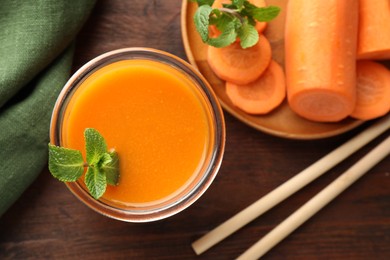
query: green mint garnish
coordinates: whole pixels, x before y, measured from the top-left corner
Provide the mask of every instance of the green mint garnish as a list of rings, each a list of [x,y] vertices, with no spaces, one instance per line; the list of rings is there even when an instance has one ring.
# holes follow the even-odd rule
[[[239,39],[240,37],[241,41],[241,47],[243,48],[247,48],[252,46],[256,44],[259,38],[259,35],[257,31],[254,26],[250,25],[248,22],[244,22],[240,28],[239,27],[237,34]]]
[[[96,199],[100,198],[104,193],[106,189],[107,182],[106,180],[106,176],[103,171],[104,170],[97,168],[99,167],[88,167],[85,177],[85,183],[90,192],[91,195]]]
[[[86,147],[86,159],[88,164],[91,165],[97,165],[103,158],[107,151],[107,147],[106,143],[104,139],[98,131],[92,128],[87,128],[84,132],[84,136]]]
[[[71,182],[75,181],[83,174],[84,170],[84,161],[82,155],[80,151],[70,149],[56,146],[49,144],[49,170],[53,176],[61,181],[67,182]]]
[[[102,166],[101,166],[106,175],[106,179],[108,184],[113,185],[117,185],[119,181],[119,159],[118,154],[114,151],[112,151],[104,155],[107,157],[104,162],[103,160]]]
[[[112,185],[117,185],[119,178],[119,159],[117,153],[114,151],[107,151],[107,145],[104,139],[98,131],[88,127],[84,132],[84,136],[86,145],[86,162],[84,162],[82,155],[80,151],[49,144],[49,170],[53,176],[61,181],[68,182],[73,182],[80,178],[84,172],[84,168],[87,167],[87,171],[85,177],[85,183],[90,193],[95,199],[99,199],[105,192],[107,184]]]
[[[210,17],[213,10],[211,6],[205,4],[198,7],[198,8],[194,15],[194,22],[197,30],[203,42],[207,42],[209,38],[209,33],[208,29]]]
[[[223,4],[223,8],[211,8],[215,0],[189,0],[198,4],[198,8],[194,16],[194,22],[197,30],[203,42],[215,47],[225,47],[233,43],[238,37],[242,48],[247,48],[253,46],[258,42],[259,36],[255,26],[256,21],[263,22],[268,22],[275,18],[280,13],[280,8],[276,6],[258,7],[252,4],[247,0],[231,0],[231,4]],[[209,36],[209,26],[214,24],[221,33],[220,35],[214,38]]]

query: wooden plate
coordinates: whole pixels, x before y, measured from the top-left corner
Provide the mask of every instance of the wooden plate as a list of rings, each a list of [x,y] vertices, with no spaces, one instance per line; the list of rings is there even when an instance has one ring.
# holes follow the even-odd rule
[[[292,139],[317,139],[334,136],[348,131],[360,125],[363,121],[348,118],[342,121],[335,123],[319,123],[310,121],[300,117],[293,112],[288,106],[286,101],[278,108],[269,114],[258,116],[250,115],[242,111],[233,105],[225,93],[224,81],[220,80],[212,71],[207,62],[206,58],[207,46],[201,41],[200,37],[196,31],[193,21],[193,17],[198,4],[184,0],[182,2],[181,25],[184,46],[189,62],[198,69],[209,82],[219,99],[221,106],[227,111],[241,121],[252,127],[263,132],[280,137]],[[271,44],[273,52],[273,59],[284,67],[284,26],[285,14],[284,12],[287,0],[268,0],[267,4],[280,6],[282,11],[277,18],[268,24],[265,34],[269,40]]]

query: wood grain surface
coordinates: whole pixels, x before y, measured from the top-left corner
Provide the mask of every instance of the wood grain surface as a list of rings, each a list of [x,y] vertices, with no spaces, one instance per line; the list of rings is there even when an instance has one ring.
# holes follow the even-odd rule
[[[349,167],[390,132],[385,134],[320,178],[210,250],[197,257],[189,245],[205,233],[270,191],[366,127],[369,123],[341,135],[325,139],[305,141],[278,138],[253,129],[225,112],[226,119],[227,137],[225,156],[219,174],[210,188],[194,205],[177,215],[161,221],[142,224],[125,223],[99,215],[80,203],[63,184],[52,178],[47,168],[0,220],[0,259],[234,259]],[[386,158],[366,175],[268,253],[263,259],[390,259],[390,158]],[[180,28],[181,0],[135,0],[131,1],[115,0],[102,0],[97,3],[92,15],[77,39],[74,70],[99,54],[118,48],[139,46],[157,48],[186,59]]]

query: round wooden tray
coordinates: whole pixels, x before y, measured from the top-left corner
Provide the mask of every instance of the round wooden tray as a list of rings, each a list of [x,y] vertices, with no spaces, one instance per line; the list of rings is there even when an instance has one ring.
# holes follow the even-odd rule
[[[282,105],[272,112],[266,115],[250,115],[242,111],[233,105],[225,93],[225,89],[224,82],[215,75],[209,66],[206,59],[207,46],[201,41],[200,37],[196,31],[193,21],[193,17],[198,4],[186,0],[182,0],[181,27],[184,46],[189,62],[198,69],[209,82],[219,99],[221,106],[227,111],[239,120],[256,129],[266,133],[280,137],[292,139],[300,139],[304,140],[317,139],[334,136],[348,131],[362,124],[363,121],[348,118],[336,123],[319,123],[310,121],[300,117],[293,112],[288,106],[286,100]],[[268,0],[267,4],[280,6],[282,10],[278,17],[268,24],[265,34],[271,43],[273,54],[273,59],[284,67],[284,31],[285,9],[287,0]]]

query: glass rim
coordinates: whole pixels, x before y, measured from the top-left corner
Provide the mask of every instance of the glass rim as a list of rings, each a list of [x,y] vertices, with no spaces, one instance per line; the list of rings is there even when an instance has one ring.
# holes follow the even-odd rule
[[[191,65],[187,62],[176,56],[167,52],[151,48],[135,47],[118,49],[104,53],[91,60],[77,70],[69,79],[61,91],[53,109],[50,125],[50,142],[55,145],[60,145],[62,119],[63,113],[67,106],[66,101],[83,80],[100,68],[117,61],[132,59],[148,59],[166,64],[181,72],[193,82],[192,87],[196,87],[202,94],[205,98],[203,106],[208,106],[213,130],[210,135],[213,139],[210,158],[207,164],[207,168],[198,174],[201,176],[200,180],[181,196],[177,200],[173,200],[166,205],[162,204],[158,207],[139,207],[138,210],[131,210],[122,208],[108,204],[101,200],[96,200],[76,182],[65,183],[69,190],[80,200],[90,208],[103,215],[119,220],[130,222],[149,222],[163,219],[176,214],[182,211],[191,205],[202,196],[212,183],[218,172],[222,162],[225,146],[226,133],[223,112],[217,97],[206,79]]]

